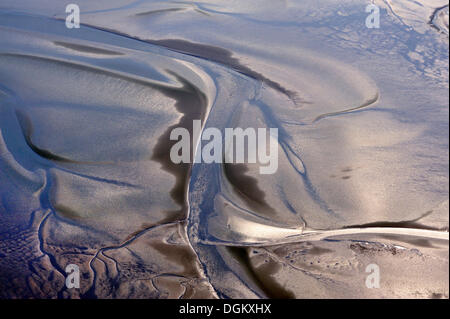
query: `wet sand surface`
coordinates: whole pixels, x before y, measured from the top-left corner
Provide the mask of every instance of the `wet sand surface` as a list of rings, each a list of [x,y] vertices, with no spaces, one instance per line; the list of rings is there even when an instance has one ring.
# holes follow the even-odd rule
[[[81,28],[65,28],[65,4],[55,1],[3,1],[0,5],[0,298],[448,298],[448,222],[449,218],[448,111],[448,2],[436,0],[422,1],[394,0],[373,2],[380,7],[380,29],[366,28],[366,1],[208,1],[80,1]],[[193,120],[200,120],[203,128],[278,128],[278,171],[272,175],[260,175],[257,164],[174,164],[170,159],[170,131],[181,126],[193,134]],[[81,267],[80,289],[65,288],[66,267],[70,263]],[[382,278],[378,290],[365,287],[367,265],[378,264]],[[192,156],[199,150],[190,145]]]

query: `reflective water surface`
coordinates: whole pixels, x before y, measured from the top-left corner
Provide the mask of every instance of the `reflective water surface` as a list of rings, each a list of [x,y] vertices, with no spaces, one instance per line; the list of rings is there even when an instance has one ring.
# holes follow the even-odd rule
[[[0,298],[242,298],[448,298],[449,151],[448,3],[440,0],[375,0],[380,9],[380,28],[365,27],[367,1],[293,0],[142,1],[77,1],[81,11],[81,28],[65,28],[65,4],[55,0],[37,1],[0,1]],[[192,120],[201,120],[204,128],[278,128],[278,171],[272,175],[260,175],[257,164],[174,164],[170,159],[170,131],[178,126],[193,131]],[[81,289],[65,288],[65,266],[76,263],[81,271]],[[378,264],[381,276],[380,289],[366,288],[367,265]]]

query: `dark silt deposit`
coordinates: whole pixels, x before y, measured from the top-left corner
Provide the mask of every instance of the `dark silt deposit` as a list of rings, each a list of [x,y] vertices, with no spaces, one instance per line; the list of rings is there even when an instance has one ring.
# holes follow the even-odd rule
[[[374,0],[380,11],[380,28],[367,28],[366,0],[255,1],[224,0],[191,2],[139,0],[79,1],[81,28],[66,28],[66,3],[59,1],[0,1],[0,298],[449,298],[449,262],[449,60],[448,2],[437,0]],[[202,128],[278,128],[278,168],[275,174],[260,174],[258,163],[174,163],[169,154],[176,141],[170,138],[173,129],[184,128],[195,137],[194,120],[199,120]],[[80,288],[66,287],[66,265],[79,266]],[[368,266],[375,264],[381,270],[380,288],[367,288]],[[190,145],[191,159],[199,152],[195,140]]]

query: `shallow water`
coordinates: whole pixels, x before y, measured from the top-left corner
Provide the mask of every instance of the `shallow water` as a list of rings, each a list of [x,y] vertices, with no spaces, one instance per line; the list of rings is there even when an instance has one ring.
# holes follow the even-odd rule
[[[375,0],[381,11],[379,30],[366,27],[366,1],[209,1],[187,2],[153,1],[78,1],[81,11],[81,29],[68,29],[65,25],[65,5],[56,1],[4,1],[0,5],[0,297],[16,297],[155,298],[322,298],[388,297],[413,298],[448,297],[448,97],[448,6],[445,1]],[[191,132],[194,119],[201,120],[204,127],[278,128],[278,171],[273,175],[259,175],[258,164],[175,164],[169,159],[171,130],[183,126]],[[65,266],[76,263],[81,269],[81,289],[65,288]],[[377,263],[381,272],[381,288],[369,289],[365,286],[366,266]]]

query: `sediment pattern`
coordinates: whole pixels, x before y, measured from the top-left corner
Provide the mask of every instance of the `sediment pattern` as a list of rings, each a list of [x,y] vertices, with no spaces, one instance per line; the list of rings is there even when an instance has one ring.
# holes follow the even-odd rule
[[[407,1],[381,1],[382,28],[373,31],[364,27],[365,13],[362,1],[344,1],[332,8],[327,1],[286,1],[262,6],[251,0],[245,7],[238,1],[201,1],[197,3],[146,1],[116,1],[101,8],[81,0],[82,27],[76,30],[65,28],[63,7],[36,7],[6,2],[0,10],[0,298],[354,298],[359,297],[448,298],[448,40],[448,6],[425,6],[422,13]],[[201,120],[202,128],[278,128],[278,171],[273,175],[259,175],[257,164],[174,164],[170,159],[170,131],[181,126],[193,133],[192,120]],[[377,264],[382,272],[382,289],[367,289],[364,283],[368,264]],[[65,286],[67,264],[79,265],[81,273],[81,289],[70,289]],[[199,151],[192,142],[191,155]]]

